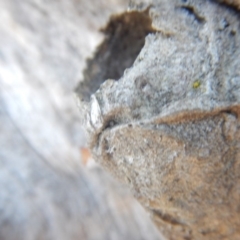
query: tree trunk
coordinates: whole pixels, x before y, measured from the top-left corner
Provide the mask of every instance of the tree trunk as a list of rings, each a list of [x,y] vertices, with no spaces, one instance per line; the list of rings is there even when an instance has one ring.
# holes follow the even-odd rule
[[[88,132],[89,142],[94,158],[112,173],[131,187],[136,197],[151,214],[158,227],[168,239],[207,239],[212,240],[225,239],[238,240],[240,236],[239,202],[240,198],[240,85],[240,31],[239,10],[217,1],[197,0],[188,1],[172,0],[159,0],[131,2],[131,11],[112,18],[105,29],[106,39],[100,46],[95,56],[89,63],[85,73],[85,81],[77,88],[83,119]],[[238,7],[239,1],[230,1]]]
[[[146,239],[162,239],[155,227],[141,207],[133,198],[124,186],[117,183],[98,167],[88,168],[81,164],[80,150],[86,145],[80,122],[80,118],[76,103],[73,97],[73,90],[82,75],[86,57],[90,55],[103,36],[97,31],[107,20],[112,13],[126,8],[127,1],[118,0],[85,0],[48,1],[38,0],[0,0],[0,126],[1,130],[0,139],[0,240],[31,240],[36,239],[67,240]]]

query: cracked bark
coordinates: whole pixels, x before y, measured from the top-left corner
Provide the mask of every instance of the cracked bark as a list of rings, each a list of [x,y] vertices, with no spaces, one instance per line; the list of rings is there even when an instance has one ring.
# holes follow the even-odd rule
[[[239,12],[235,8],[217,1],[194,0],[188,1],[147,0],[139,2],[133,0],[130,5],[132,13],[138,12],[144,16],[149,15],[154,31],[145,31],[145,43],[132,65],[122,72],[122,76],[97,75],[98,80],[90,75],[99,67],[100,71],[117,71],[124,65],[121,61],[130,59],[133,55],[126,50],[126,58],[121,58],[123,49],[111,58],[113,49],[109,45],[109,35],[100,47],[85,72],[85,81],[79,85],[77,91],[83,118],[89,137],[89,144],[95,159],[118,178],[129,185],[136,197],[151,214],[158,227],[168,239],[239,239],[240,233],[239,203],[240,195],[240,179],[239,175],[240,167],[240,72],[239,64],[240,54],[240,29]],[[119,25],[124,29],[128,28],[131,33],[140,31],[136,26],[126,22]],[[122,35],[114,35],[114,42],[122,42]],[[124,41],[129,38],[129,43],[134,42],[131,35],[125,33]],[[111,61],[111,65],[105,63],[107,55]],[[232,1],[233,6],[238,7],[239,1]],[[83,98],[86,88],[89,100]],[[122,15],[131,16],[134,23],[135,18],[128,12]],[[144,28],[149,29],[149,25],[140,24]],[[104,55],[99,54],[104,46]],[[118,26],[116,19],[111,20]]]

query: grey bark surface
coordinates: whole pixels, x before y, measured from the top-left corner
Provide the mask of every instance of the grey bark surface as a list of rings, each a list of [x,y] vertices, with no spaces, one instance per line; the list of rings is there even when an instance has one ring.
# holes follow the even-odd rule
[[[217,239],[232,239],[236,240],[240,238],[240,217],[239,212],[240,188],[240,66],[240,14],[238,10],[219,1],[193,0],[185,1],[152,0],[148,1],[131,1],[131,13],[125,13],[131,20],[119,25],[119,29],[114,34],[110,31],[106,33],[106,40],[99,48],[93,60],[85,72],[85,82],[81,83],[77,90],[83,120],[88,131],[89,142],[94,158],[117,177],[129,185],[137,198],[150,213],[160,229],[168,239]],[[119,51],[119,58],[112,59],[111,43],[107,48],[104,44],[109,44],[109,34],[115,42],[122,42],[121,30],[129,27],[129,32],[136,30],[135,26],[131,26],[130,22],[134,21],[136,12],[145,16],[149,14],[155,32],[146,32],[145,44],[142,49],[138,49],[139,53],[132,66],[125,70],[120,78],[108,76],[99,80],[96,76],[92,77],[92,67],[108,68],[106,57],[115,61],[115,68],[121,67],[122,53]],[[88,95],[90,100],[86,102],[85,89],[89,90]],[[109,21],[109,26],[113,25],[111,21],[120,22],[117,18]],[[130,53],[124,60],[131,59]],[[232,1],[235,7],[239,1]],[[98,54],[103,51],[102,60]],[[119,18],[125,18],[123,13]],[[128,34],[130,40],[134,37]]]
[[[81,163],[80,148],[85,146],[85,138],[83,134],[79,113],[73,95],[73,90],[77,82],[81,79],[86,57],[91,56],[93,50],[103,37],[98,31],[99,27],[104,26],[111,13],[126,10],[127,1],[121,0],[98,0],[94,1],[72,0],[60,1],[26,0],[22,1],[14,0],[0,0],[0,151],[0,240],[30,240],[37,239],[48,240],[95,240],[150,239],[155,240],[162,239],[158,232],[142,208],[133,198],[123,185],[117,183],[98,167],[86,168]]]

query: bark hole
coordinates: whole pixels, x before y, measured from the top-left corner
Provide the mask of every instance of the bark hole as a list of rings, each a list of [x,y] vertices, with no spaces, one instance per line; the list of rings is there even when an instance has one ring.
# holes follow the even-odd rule
[[[152,21],[149,15],[149,9],[141,13],[137,11],[126,12],[122,14],[112,16],[106,27],[101,30],[105,35],[105,38],[101,45],[97,49],[93,58],[88,60],[87,67],[84,72],[84,80],[79,85],[76,90],[81,99],[85,101],[89,101],[91,94],[95,93],[100,86],[105,80],[110,79],[118,80],[123,74],[125,69],[131,67],[143,47],[145,43],[145,37],[150,33],[155,33],[156,31],[152,26]]]

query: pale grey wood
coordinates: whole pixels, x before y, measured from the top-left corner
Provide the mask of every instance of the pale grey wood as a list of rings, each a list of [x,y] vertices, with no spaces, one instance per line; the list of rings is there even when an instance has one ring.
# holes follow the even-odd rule
[[[81,163],[80,148],[86,144],[79,120],[80,118],[72,92],[77,82],[81,79],[86,57],[90,55],[103,36],[97,30],[105,23],[112,12],[123,10],[127,5],[126,1],[102,0],[88,1],[66,0],[59,1],[27,0],[23,1],[13,0],[0,0],[0,154],[0,240],[62,239],[66,240],[81,239],[87,240],[142,239],[160,239],[160,236],[144,211],[132,197],[125,187],[117,183],[98,167],[90,168],[84,167]]]

